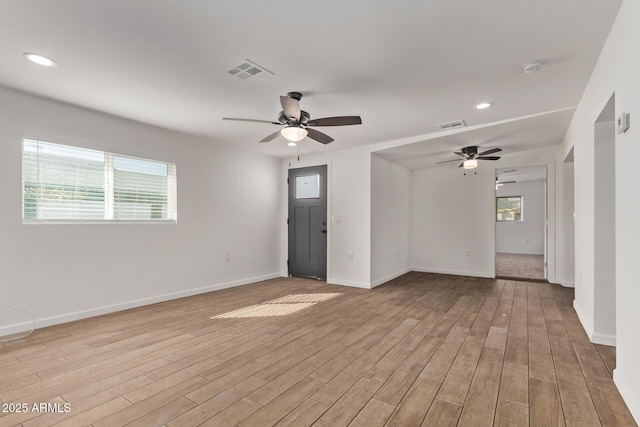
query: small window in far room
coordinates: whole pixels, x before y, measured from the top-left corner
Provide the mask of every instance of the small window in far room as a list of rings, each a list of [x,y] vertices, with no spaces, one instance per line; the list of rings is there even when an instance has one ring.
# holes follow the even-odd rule
[[[523,217],[522,212],[522,196],[511,196],[507,197],[496,197],[496,218],[497,222],[521,222]]]
[[[68,222],[160,222],[164,221],[175,222],[177,218],[176,173],[176,164],[127,156],[101,151],[23,138],[22,172],[23,178],[23,219],[25,223]]]

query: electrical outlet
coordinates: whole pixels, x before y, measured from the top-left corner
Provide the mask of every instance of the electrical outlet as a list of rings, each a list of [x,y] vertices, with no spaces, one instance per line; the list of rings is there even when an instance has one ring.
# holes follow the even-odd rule
[[[226,262],[227,262],[231,260],[231,255],[228,253],[227,252],[224,256],[225,263]]]
[[[399,251],[395,251],[395,257],[398,258],[399,256]]]
[[[348,260],[348,261],[352,262],[354,257],[353,258],[353,254],[354,253],[350,252],[347,254]]]
[[[471,250],[469,249],[467,249],[465,255],[467,256],[471,256]]]

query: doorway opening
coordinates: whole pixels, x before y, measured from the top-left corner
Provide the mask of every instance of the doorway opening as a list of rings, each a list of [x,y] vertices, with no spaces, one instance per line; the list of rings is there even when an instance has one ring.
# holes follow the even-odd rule
[[[545,282],[547,278],[547,232],[547,194],[546,183],[547,171],[546,166],[531,166],[514,168],[496,169],[496,200],[496,244],[495,269],[497,278],[520,279]]]

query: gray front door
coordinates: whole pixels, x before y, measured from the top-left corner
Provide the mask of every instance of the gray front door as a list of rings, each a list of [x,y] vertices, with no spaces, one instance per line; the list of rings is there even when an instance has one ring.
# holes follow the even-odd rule
[[[327,231],[327,209],[326,166],[311,167],[289,170],[288,186],[289,190],[288,231],[288,273],[293,276],[326,279]]]

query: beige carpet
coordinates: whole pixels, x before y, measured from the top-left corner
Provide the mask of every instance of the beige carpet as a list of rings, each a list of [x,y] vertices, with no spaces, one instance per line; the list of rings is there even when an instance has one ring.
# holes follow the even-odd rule
[[[544,255],[526,255],[516,254],[496,253],[496,277],[502,277],[528,279],[544,280]]]

